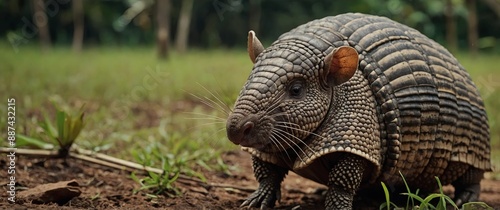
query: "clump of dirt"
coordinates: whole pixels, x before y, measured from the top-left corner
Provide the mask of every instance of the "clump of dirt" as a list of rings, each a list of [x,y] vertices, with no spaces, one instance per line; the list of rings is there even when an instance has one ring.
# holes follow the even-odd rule
[[[140,185],[131,179],[129,172],[116,170],[75,159],[52,159],[30,158],[20,156],[16,163],[16,176],[18,193],[26,189],[31,189],[43,184],[65,181],[76,180],[81,194],[63,205],[53,204],[36,204],[28,202],[12,204],[7,201],[7,194],[6,179],[0,181],[2,187],[0,205],[0,209],[180,209],[237,209],[243,201],[258,185],[253,176],[249,154],[238,151],[225,153],[223,157],[227,164],[235,166],[239,170],[233,171],[229,174],[219,172],[203,171],[208,181],[205,185],[194,180],[180,180],[175,184],[182,192],[181,196],[173,197],[162,195],[154,197],[142,191],[133,193]],[[282,193],[281,202],[277,204],[276,209],[291,209],[300,205],[300,209],[323,209],[323,198],[321,194],[325,187],[291,173],[287,177],[282,185]],[[482,191],[480,199],[496,209],[500,209],[500,181],[485,180],[481,183]],[[7,177],[7,169],[0,171],[0,177]],[[0,165],[6,165],[5,160],[1,160]]]

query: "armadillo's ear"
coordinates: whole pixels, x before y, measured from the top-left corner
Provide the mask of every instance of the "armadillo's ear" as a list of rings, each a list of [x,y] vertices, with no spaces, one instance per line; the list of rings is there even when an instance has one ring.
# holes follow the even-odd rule
[[[326,82],[329,85],[337,86],[349,80],[354,74],[358,67],[359,60],[357,51],[353,48],[348,46],[343,46],[334,50],[326,56],[324,61],[325,65]]]
[[[257,57],[264,49],[264,47],[256,36],[254,31],[250,30],[248,33],[247,51],[252,62],[255,63],[255,61]]]

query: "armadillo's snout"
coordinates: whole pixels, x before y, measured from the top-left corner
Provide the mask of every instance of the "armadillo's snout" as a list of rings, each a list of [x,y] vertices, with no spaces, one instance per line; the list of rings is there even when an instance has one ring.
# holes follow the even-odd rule
[[[249,140],[250,140],[256,123],[257,117],[255,117],[255,115],[244,116],[238,115],[233,115],[228,118],[227,127],[227,135],[230,141],[238,145],[247,146],[249,146]]]

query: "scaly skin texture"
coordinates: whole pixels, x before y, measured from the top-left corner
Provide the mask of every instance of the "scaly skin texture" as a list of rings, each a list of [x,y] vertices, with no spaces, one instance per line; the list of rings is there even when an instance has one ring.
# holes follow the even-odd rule
[[[354,198],[356,191],[360,185],[362,180],[367,162],[366,160],[356,155],[348,155],[340,159],[339,163],[335,165],[329,173],[328,186],[329,187],[327,192],[325,205],[326,209],[352,209],[352,202]]]
[[[253,193],[245,200],[240,207],[259,207],[263,209],[267,207],[274,207],[276,201],[280,199],[281,193],[280,189],[280,185],[289,170],[267,163],[262,161],[256,157],[252,157],[253,164],[255,177],[256,177],[259,183],[258,189]]]
[[[489,127],[484,105],[478,91],[467,72],[445,48],[413,29],[383,17],[360,14],[344,14],[312,21],[283,34],[269,48],[264,48],[252,32],[249,37],[249,53],[254,66],[235,104],[234,110],[227,120],[228,138],[252,154],[257,178],[261,186],[249,199],[253,206],[274,206],[274,194],[278,189],[283,177],[276,175],[275,168],[291,170],[300,175],[328,186],[329,190],[325,206],[332,209],[351,208],[356,191],[380,186],[382,180],[391,190],[404,188],[399,172],[403,174],[410,187],[429,193],[437,188],[434,176],[439,177],[443,185],[452,184],[455,188],[455,200],[460,203],[478,200],[480,190],[479,183],[485,171],[491,171],[490,158]],[[351,72],[353,51],[358,65]]]

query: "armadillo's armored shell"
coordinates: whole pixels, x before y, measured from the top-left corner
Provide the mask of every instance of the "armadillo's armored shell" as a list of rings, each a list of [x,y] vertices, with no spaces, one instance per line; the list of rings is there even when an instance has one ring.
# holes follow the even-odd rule
[[[381,136],[383,152],[385,149],[384,173],[395,174],[400,171],[411,176],[428,175],[442,175],[450,162],[459,162],[484,170],[490,170],[489,128],[483,103],[478,92],[469,75],[453,56],[444,48],[415,30],[381,17],[369,17],[357,15],[346,15],[346,18],[336,18],[346,29],[341,31],[361,54],[360,69],[368,80],[377,102],[379,110],[379,120],[382,130]]]
[[[380,136],[373,139],[380,140],[380,147],[376,154],[370,153],[364,154],[371,156],[381,155],[379,157],[368,157],[372,162],[376,160],[382,176],[380,179],[395,183],[400,170],[407,179],[415,181],[419,179],[433,180],[431,176],[439,176],[445,184],[453,181],[470,166],[487,171],[491,169],[490,162],[489,129],[483,102],[469,75],[453,56],[442,46],[413,29],[383,17],[372,16],[360,14],[344,14],[316,20],[300,26],[281,36],[276,43],[283,39],[292,39],[296,37],[313,37],[321,42],[331,43],[331,47],[317,50],[327,53],[337,46],[350,45],[358,51],[360,59],[359,67],[360,75],[372,91],[380,130]],[[255,155],[272,162],[272,157],[247,148]],[[312,142],[309,146],[324,145],[324,142]],[[302,157],[303,160],[318,155],[313,154]]]

